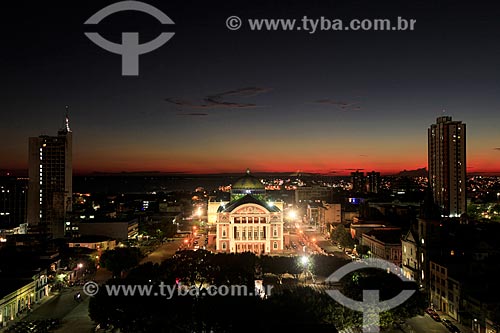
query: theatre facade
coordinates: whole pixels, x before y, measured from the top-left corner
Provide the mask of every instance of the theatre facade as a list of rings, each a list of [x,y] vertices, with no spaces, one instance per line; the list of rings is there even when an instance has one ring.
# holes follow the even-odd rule
[[[231,202],[220,202],[215,215],[215,230],[216,234],[215,243],[215,248],[217,252],[237,253],[246,252],[252,252],[258,254],[278,253],[283,251],[284,245],[283,220],[283,202],[277,202],[267,201],[264,185],[247,170],[246,174],[235,182],[232,186],[231,191]]]

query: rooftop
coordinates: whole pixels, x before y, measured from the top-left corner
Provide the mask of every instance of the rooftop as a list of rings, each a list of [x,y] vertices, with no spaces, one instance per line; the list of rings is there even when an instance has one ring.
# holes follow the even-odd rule
[[[401,229],[399,228],[377,228],[372,230],[365,234],[365,235],[378,240],[384,243],[389,244],[401,244]]]
[[[236,208],[242,205],[247,204],[255,204],[260,206],[271,212],[280,212],[280,209],[274,205],[267,204],[266,202],[260,200],[249,194],[248,194],[243,197],[228,204],[228,205],[219,207],[218,212],[230,212],[234,210]]]
[[[246,172],[242,177],[241,177],[237,179],[231,187],[232,190],[265,190],[265,185],[257,178],[250,174],[250,170],[248,168]]]

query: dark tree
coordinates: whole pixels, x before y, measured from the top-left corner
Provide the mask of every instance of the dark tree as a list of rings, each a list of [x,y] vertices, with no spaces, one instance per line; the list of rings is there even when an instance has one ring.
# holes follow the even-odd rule
[[[139,249],[134,247],[126,247],[124,248],[117,248],[113,250],[108,250],[104,252],[101,256],[100,261],[102,266],[112,272],[114,276],[120,276],[123,272],[128,270],[138,265],[139,262],[142,257],[141,253]]]

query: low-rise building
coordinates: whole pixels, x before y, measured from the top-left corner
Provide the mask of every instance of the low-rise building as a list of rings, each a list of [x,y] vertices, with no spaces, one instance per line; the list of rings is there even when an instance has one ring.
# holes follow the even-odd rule
[[[386,222],[382,221],[365,220],[365,219],[354,217],[352,222],[350,225],[350,231],[352,238],[356,240],[361,243],[362,235],[371,231],[378,228],[386,228]]]
[[[423,275],[422,270],[422,260],[420,252],[420,247],[418,241],[418,235],[415,234],[413,230],[410,229],[401,239],[402,247],[402,265],[403,275],[407,278],[417,282],[420,286]]]
[[[96,236],[84,236],[70,240],[68,243],[68,247],[72,248],[73,247],[84,247],[89,249],[98,251],[113,250],[116,246],[116,240],[110,238],[105,236],[100,236],[94,235]]]
[[[318,227],[319,225],[319,211],[322,204],[321,202],[312,202],[314,203],[309,203],[306,208],[306,214],[305,218],[306,220],[304,222],[313,226]]]
[[[400,267],[402,258],[401,241],[401,232],[400,228],[376,228],[367,233],[362,234],[362,238],[361,245],[368,247],[368,255],[371,257],[377,258],[389,261]]]
[[[429,278],[430,282],[430,295],[431,307],[442,312],[455,320],[460,320],[459,316],[461,293],[460,294],[461,289],[459,280],[452,277],[454,264],[444,263],[439,263],[436,261],[430,260],[430,274]],[[458,274],[456,269],[454,274]]]
[[[328,187],[320,186],[305,186],[301,187],[297,187],[295,191],[295,204],[299,205],[302,204],[306,204],[314,202],[320,202],[322,201],[331,202],[333,198],[333,192],[332,188]]]
[[[79,221],[78,226],[79,234],[83,236],[91,236],[93,235],[104,236],[121,241],[136,238],[138,235],[138,219],[134,218],[135,219],[113,219],[95,220],[91,220]]]
[[[48,295],[49,291],[47,276],[45,271],[41,271],[31,276],[11,276],[7,278],[2,277],[0,281],[0,327],[6,326],[9,322],[14,320],[21,314],[32,308],[33,304],[40,302],[45,297]]]
[[[328,234],[332,231],[334,227],[342,222],[342,212],[340,203],[329,203],[323,202],[318,208],[318,222],[319,228],[321,233]]]

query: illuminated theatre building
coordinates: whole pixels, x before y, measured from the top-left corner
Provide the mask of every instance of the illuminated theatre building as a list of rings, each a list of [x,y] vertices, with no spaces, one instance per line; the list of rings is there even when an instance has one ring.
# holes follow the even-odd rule
[[[283,202],[276,202],[266,201],[266,193],[265,186],[247,170],[246,174],[235,182],[231,187],[231,202],[209,202],[209,222],[215,218],[215,251],[232,253],[247,252],[252,252],[257,254],[282,252],[283,248],[284,237],[283,232]]]

